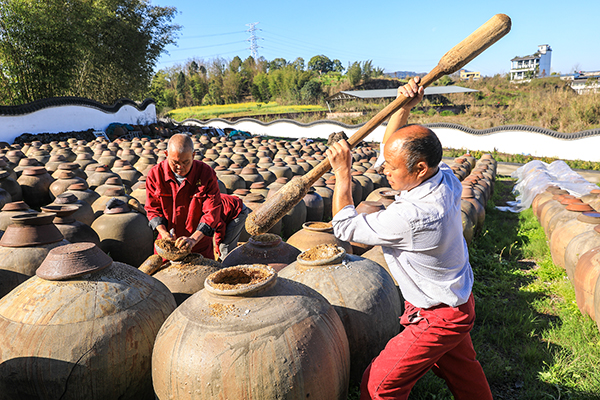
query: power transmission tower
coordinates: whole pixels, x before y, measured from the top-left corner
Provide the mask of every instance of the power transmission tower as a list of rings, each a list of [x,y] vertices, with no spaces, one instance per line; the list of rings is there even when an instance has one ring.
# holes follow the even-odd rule
[[[248,24],[245,25],[251,27],[246,32],[250,32],[251,36],[248,40],[250,43],[250,48],[252,56],[255,60],[259,59],[258,58],[258,48],[261,46],[258,46],[257,41],[262,38],[256,36],[255,32],[260,30],[262,29],[257,29],[256,26],[260,22],[257,22]]]

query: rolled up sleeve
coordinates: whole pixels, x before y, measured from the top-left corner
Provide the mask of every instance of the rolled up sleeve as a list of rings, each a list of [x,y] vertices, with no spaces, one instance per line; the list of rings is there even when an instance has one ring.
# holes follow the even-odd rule
[[[410,226],[408,222],[392,210],[383,210],[376,213],[368,214],[357,214],[354,206],[350,205],[345,207],[336,214],[332,220],[333,230],[334,235],[341,240],[375,246],[378,245],[406,249],[410,248],[412,235]]]

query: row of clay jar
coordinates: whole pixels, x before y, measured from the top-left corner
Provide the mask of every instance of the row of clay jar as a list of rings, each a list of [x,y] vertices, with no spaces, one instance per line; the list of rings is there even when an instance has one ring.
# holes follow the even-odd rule
[[[594,189],[589,193],[578,198],[557,186],[549,186],[545,191],[537,195],[532,202],[532,209],[543,229],[549,242],[553,263],[565,269],[570,282],[574,285],[577,304],[582,314],[588,315],[600,325],[599,320],[596,316],[600,314],[600,252],[600,215],[597,211],[600,206],[600,189]]]
[[[216,270],[205,279],[204,287],[178,306],[170,290],[160,281],[124,263],[115,262],[92,243],[62,244],[50,250],[33,277],[22,283],[0,300],[0,340],[5,344],[0,355],[0,391],[9,398],[24,394],[32,398],[61,396],[66,399],[150,399],[155,395],[160,399],[234,398],[239,399],[262,398],[273,399],[282,397],[345,399],[350,382],[356,385],[369,362],[400,329],[398,318],[402,311],[402,303],[390,275],[382,267],[367,259],[347,254],[340,246],[320,245],[297,255],[296,260],[277,272],[267,265],[251,264]],[[180,282],[197,275],[184,264],[178,265]],[[252,238],[261,245],[276,235]]]

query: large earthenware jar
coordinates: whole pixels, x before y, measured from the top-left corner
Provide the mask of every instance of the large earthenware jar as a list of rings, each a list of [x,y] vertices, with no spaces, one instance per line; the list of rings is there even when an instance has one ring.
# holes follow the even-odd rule
[[[302,229],[297,231],[297,232],[288,238],[287,243],[303,251],[310,249],[320,244],[332,244],[343,248],[347,253],[352,254],[352,247],[349,242],[343,241],[335,237],[333,233],[333,228],[331,222],[307,222],[302,225]]]
[[[485,218],[485,210],[484,205],[477,200],[474,191],[472,187],[465,187],[463,186],[461,198],[461,210],[463,207],[464,202],[470,203],[475,211],[475,217],[476,215],[475,224],[475,229],[478,233],[483,229]]]
[[[322,197],[316,191],[314,187],[311,187],[306,194],[303,199],[306,206],[307,212],[306,217],[306,221],[322,221],[324,214],[324,202]]]
[[[142,175],[142,174],[131,165],[127,164],[122,167],[117,173],[121,179],[124,184],[131,187],[135,184]]]
[[[80,183],[69,186],[64,194],[72,194],[78,199],[86,202],[91,206],[100,196],[99,194],[92,190],[88,187],[87,183]]]
[[[95,168],[94,172],[87,178],[87,184],[91,190],[95,190],[99,186],[105,183],[108,178],[113,177],[118,177],[118,175],[110,170],[108,167],[103,165]]]
[[[34,208],[39,208],[40,206],[48,204],[52,201],[50,191],[50,186],[54,180],[48,173],[44,167],[31,167],[24,170],[18,181],[22,189],[23,199],[27,204]]]
[[[535,196],[533,200],[531,205],[533,213],[539,218],[539,207],[548,201],[551,200],[554,195],[563,194],[568,194],[568,192],[560,189],[558,186],[550,186],[542,192]]]
[[[395,196],[399,194],[399,192],[392,189],[388,187],[381,187],[374,190],[367,196],[366,201],[378,201],[382,203],[386,207],[395,201]]]
[[[596,225],[600,224],[600,213],[594,212],[580,212],[571,219],[557,226],[552,235],[550,242],[550,248],[551,254],[554,264],[565,269],[570,279],[573,279],[574,269],[578,259],[575,258],[584,253],[579,251],[580,245],[574,243],[571,254],[569,256],[569,269],[567,271],[566,257],[566,251],[572,241],[582,233],[592,231]]]
[[[554,215],[548,220],[546,234],[551,244],[552,242],[552,237],[555,231],[559,228],[565,223],[573,219],[577,218],[577,216],[584,212],[590,213],[595,211],[589,204],[583,203],[578,199],[571,199],[574,200],[578,200],[580,201],[567,204],[565,205],[564,209],[558,212]],[[562,262],[564,262],[564,258],[560,261],[560,265],[563,267]]]
[[[182,400],[195,399],[322,399],[341,400],[347,397],[349,362],[348,342],[342,323],[332,306],[313,289],[286,279],[278,278],[276,272],[268,266],[245,265],[226,268],[212,274],[206,279],[205,288],[191,297],[175,310],[162,326],[156,339],[152,359],[152,375],[155,392],[159,400],[174,399]]]
[[[65,192],[70,185],[81,183],[87,183],[84,179],[78,177],[71,171],[66,170],[62,170],[56,177],[54,181],[50,186],[51,197],[53,200],[57,196]]]
[[[21,201],[18,201],[9,203],[3,206],[0,212],[0,232],[3,234],[7,227],[12,223],[11,218],[14,216],[26,213],[38,214],[36,210],[31,209],[25,202]]]
[[[11,217],[12,224],[8,226],[0,241],[0,298],[34,275],[36,271],[51,249],[68,243],[58,229],[51,223],[56,214],[44,213],[36,214],[26,213]]]
[[[547,225],[550,219],[557,213],[563,210],[566,205],[573,201],[580,201],[573,196],[568,194],[566,195],[559,195],[553,196],[551,200],[543,204],[539,208],[539,212],[540,214],[539,221],[546,234],[547,229]]]
[[[91,227],[97,232],[100,239],[100,248],[111,256],[116,261],[124,262],[137,268],[153,253],[153,231],[148,225],[148,221],[145,216],[136,212],[130,210],[129,206],[122,202],[118,202],[113,206],[109,204],[102,215],[95,219]]]
[[[598,323],[596,316],[600,311],[596,305],[596,302],[600,307],[600,300],[595,298],[600,295],[600,291],[596,287],[598,279],[600,275],[600,246],[597,246],[582,254],[579,258],[575,268],[574,277],[572,281],[575,292],[577,305],[582,314],[588,315]]]
[[[155,337],[166,318],[175,308],[175,300],[164,285],[130,266],[115,262],[92,243],[77,243],[53,249],[37,271],[37,275],[0,300],[0,341],[3,345],[0,354],[0,399],[99,399],[153,399],[151,376],[151,356]]]
[[[91,228],[91,224],[86,224],[75,219],[74,214],[81,209],[79,204],[55,204],[41,207],[43,212],[51,213],[55,213],[56,217],[53,219],[53,223],[61,233],[65,239],[71,243],[89,242],[100,246],[100,240],[98,234]]]
[[[204,283],[207,276],[223,268],[222,264],[214,260],[208,259],[199,254],[191,254],[179,261],[173,261],[167,262],[166,266],[151,275],[162,282],[173,294],[177,304],[180,305],[192,295],[204,288]]]
[[[94,212],[95,218],[99,217],[104,211],[108,202],[113,198],[115,198],[125,203],[129,202],[130,196],[126,195],[123,188],[109,188],[103,193],[105,194],[101,196],[92,204],[92,208]]]
[[[22,200],[22,190],[19,184],[16,180],[11,177],[10,171],[6,170],[0,170],[0,188],[3,189],[9,193],[13,202]]]
[[[333,305],[344,324],[350,347],[351,363],[351,381],[360,382],[363,372],[372,360],[385,346],[389,340],[400,332],[399,318],[402,312],[402,305],[392,278],[381,266],[370,260],[357,256],[349,255],[340,247],[329,244],[314,247],[300,254],[295,262],[281,270],[280,276],[302,283],[315,289]]]
[[[223,266],[227,267],[245,264],[261,264],[268,265],[276,271],[279,271],[290,263],[294,262],[301,251],[293,246],[282,241],[281,237],[275,234],[268,233],[264,234],[251,236],[246,243],[238,247],[229,253],[223,261]]]
[[[461,209],[461,215],[463,230],[463,235],[467,244],[469,247],[472,242],[475,232],[475,225],[473,219],[473,217],[468,214],[465,210]]]
[[[221,172],[218,176],[219,180],[221,180],[225,186],[228,194],[232,194],[235,190],[242,189],[246,189],[246,184],[244,180],[240,176],[236,174],[232,171],[227,170]]]

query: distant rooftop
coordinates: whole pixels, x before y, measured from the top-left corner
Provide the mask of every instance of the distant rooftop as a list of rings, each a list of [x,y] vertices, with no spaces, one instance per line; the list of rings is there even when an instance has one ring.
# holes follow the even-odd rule
[[[345,91],[341,91],[331,96],[326,100],[338,100],[353,99],[357,98],[362,99],[385,98],[397,98],[397,89],[379,89],[377,90],[367,90]],[[425,88],[424,96],[433,95],[439,95],[459,93],[477,92],[478,90],[456,86],[436,86]]]

